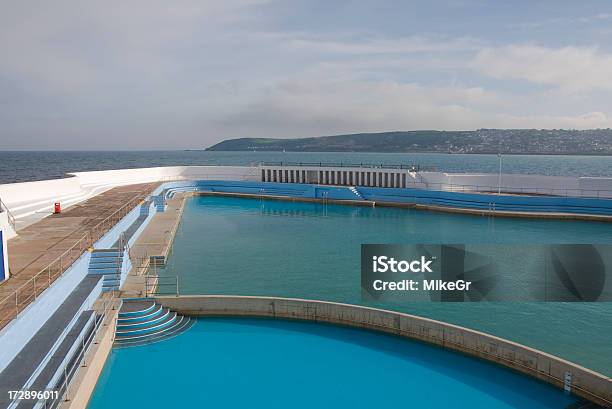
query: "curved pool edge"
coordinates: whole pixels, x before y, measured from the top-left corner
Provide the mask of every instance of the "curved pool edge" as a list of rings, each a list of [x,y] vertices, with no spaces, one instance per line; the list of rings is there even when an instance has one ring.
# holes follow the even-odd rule
[[[383,332],[449,349],[492,362],[528,375],[562,389],[566,388],[566,374],[570,374],[571,393],[605,407],[612,407],[612,379],[604,375],[558,357],[518,343],[488,334],[452,324],[399,312],[355,305],[326,301],[276,297],[225,295],[183,295],[179,296],[155,296],[155,301],[184,315],[197,316],[242,316],[305,320],[362,328]]]

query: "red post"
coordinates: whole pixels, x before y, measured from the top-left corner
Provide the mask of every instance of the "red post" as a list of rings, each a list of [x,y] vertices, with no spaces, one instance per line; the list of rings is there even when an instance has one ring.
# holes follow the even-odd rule
[[[54,214],[60,214],[61,212],[61,206],[60,202],[55,202],[54,205]]]

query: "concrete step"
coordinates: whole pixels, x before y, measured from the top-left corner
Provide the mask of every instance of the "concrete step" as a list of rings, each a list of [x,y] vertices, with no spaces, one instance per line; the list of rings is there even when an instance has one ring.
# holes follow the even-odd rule
[[[111,274],[120,273],[121,271],[122,266],[120,265],[113,265],[115,266],[97,267],[89,267],[87,271],[91,274]]]
[[[146,336],[140,338],[124,339],[119,339],[115,341],[115,346],[119,348],[126,347],[144,345],[169,339],[179,335],[187,331],[196,323],[196,319],[190,317],[182,316],[181,319],[176,321],[175,325],[160,333],[159,334]]]
[[[92,253],[91,254],[91,258],[94,259],[121,259],[123,256],[123,252],[108,252],[98,253],[94,252]]]
[[[120,324],[128,324],[145,321],[158,317],[163,313],[163,306],[155,304],[151,307],[153,308],[148,309],[137,315],[133,315],[129,316],[119,317],[117,323]]]
[[[107,258],[94,258],[90,259],[90,265],[98,264],[100,265],[104,265],[121,264],[123,260],[123,257],[111,257]]]
[[[160,332],[172,325],[177,318],[177,313],[172,312],[164,316],[163,320],[157,322],[153,325],[139,328],[122,330],[117,329],[116,334],[116,338],[127,338],[131,337],[144,335],[153,334]]]
[[[144,299],[125,300],[118,317],[115,344],[118,346],[130,346],[143,344],[158,341],[168,337],[177,335],[182,331],[186,330],[193,325],[192,320],[168,309],[156,304],[152,300]]]
[[[123,301],[121,309],[119,313],[119,319],[139,317],[140,316],[147,315],[159,307],[153,300],[149,299],[127,299]]]
[[[160,313],[137,322],[131,322],[127,323],[118,321],[117,326],[117,331],[126,331],[140,329],[144,329],[155,326],[158,324],[163,322],[171,316],[172,312],[168,309],[163,308]]]
[[[114,253],[118,253],[116,252],[122,253],[123,251],[123,249],[117,248],[96,248],[95,250],[94,248],[92,254]]]

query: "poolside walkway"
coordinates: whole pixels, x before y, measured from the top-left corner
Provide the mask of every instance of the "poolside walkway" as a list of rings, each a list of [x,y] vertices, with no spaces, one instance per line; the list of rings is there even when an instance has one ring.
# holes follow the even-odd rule
[[[178,193],[172,198],[167,200],[167,208],[164,212],[156,213],[132,246],[130,250],[130,255],[133,267],[129,274],[125,284],[122,288],[122,297],[141,297],[146,295],[146,278],[144,274],[149,268],[152,257],[157,260],[160,264],[164,264],[170,252],[177,231],[180,224],[186,198],[190,194],[182,193]],[[151,274],[156,275],[156,262],[151,265]],[[149,286],[155,286],[156,282],[149,282]],[[153,289],[149,287],[149,292]]]
[[[10,321],[17,313],[34,300],[35,296],[48,287],[66,269],[81,256],[83,252],[103,235],[120,219],[136,206],[157,187],[160,183],[146,183],[116,187],[88,200],[70,207],[60,214],[52,215],[18,231],[18,236],[8,241],[9,266],[11,277],[0,285],[0,329]],[[46,272],[32,281],[42,270]],[[14,292],[19,289],[16,298]]]

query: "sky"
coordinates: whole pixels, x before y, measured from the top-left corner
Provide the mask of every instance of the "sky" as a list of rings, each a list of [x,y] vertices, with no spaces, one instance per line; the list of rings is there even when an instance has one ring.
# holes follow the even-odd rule
[[[483,1],[477,0],[377,1],[155,0],[90,1],[74,0],[10,0],[2,2],[0,17],[0,149],[168,149],[203,148],[230,137],[301,137],[350,133],[424,129],[457,130],[485,128],[612,128],[612,1]]]

